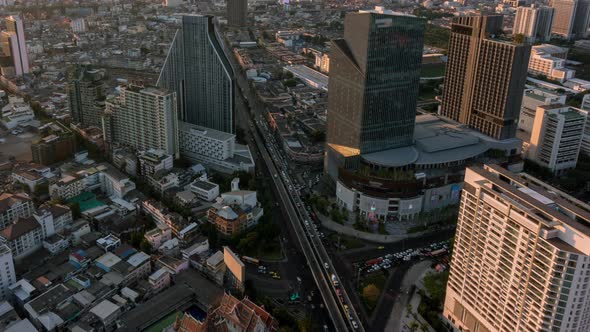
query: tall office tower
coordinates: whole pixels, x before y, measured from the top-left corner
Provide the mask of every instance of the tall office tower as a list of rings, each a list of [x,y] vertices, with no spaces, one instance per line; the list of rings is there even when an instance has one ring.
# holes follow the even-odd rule
[[[16,282],[16,274],[15,272],[13,258],[11,250],[6,244],[0,244],[0,300],[7,300],[10,295],[9,286]]]
[[[24,25],[22,19],[17,16],[10,16],[5,19],[8,34],[12,34],[16,37],[14,46],[11,46],[11,55],[13,59],[15,68],[16,75],[28,74],[30,71],[28,56],[25,39],[24,29]]]
[[[584,38],[588,37],[588,29],[590,22],[590,0],[578,0],[578,4],[574,18],[573,29],[573,37],[577,39]]]
[[[517,44],[496,38],[495,34],[501,30],[503,17],[499,15],[460,17],[453,19],[448,54],[448,63],[445,77],[443,97],[440,110],[442,115],[469,126],[495,139],[505,139],[514,137],[527,74],[527,67],[531,49],[530,45]]]
[[[474,332],[511,331],[527,332],[548,331],[565,331],[584,332],[590,330],[590,299],[588,295],[590,280],[590,206],[530,176],[514,174],[496,165],[467,168],[462,193],[449,279],[447,286],[443,315],[458,329]]]
[[[247,0],[227,0],[227,19],[228,25],[241,27],[246,25],[247,17],[247,7],[248,5]]]
[[[235,76],[222,46],[223,42],[216,32],[212,16],[192,15],[183,15],[182,20],[182,26],[176,33],[160,75],[157,85],[171,91],[175,91],[180,119],[189,123],[229,133],[234,133],[234,121]]]
[[[521,34],[525,36],[529,42],[542,41],[549,41],[551,36],[552,23],[553,23],[554,8],[548,7],[537,7],[533,5],[530,7],[518,7],[514,23],[513,34]]]
[[[67,75],[67,86],[66,90],[68,98],[68,102],[73,123],[80,123],[87,126],[101,126],[101,118],[105,105],[104,101],[106,97],[105,72],[104,70],[95,69],[89,66],[81,65],[76,65],[69,69]]]
[[[175,93],[159,88],[130,85],[121,89],[120,96],[107,100],[105,113],[103,117],[103,131],[110,147],[115,144],[131,147],[138,151],[142,151],[151,149],[162,150],[171,155],[179,157],[178,134],[178,117]]]
[[[587,31],[590,18],[590,0],[552,0],[550,4],[555,10],[555,14],[552,32],[555,35],[565,39],[583,38],[587,36]]]
[[[326,167],[329,173],[334,174],[335,165],[346,163],[345,159],[394,148],[412,145],[414,129],[425,25],[425,20],[414,16],[385,11],[377,6],[375,10],[347,14],[344,26],[344,38],[333,41],[331,47],[329,93],[328,99],[327,146]]]

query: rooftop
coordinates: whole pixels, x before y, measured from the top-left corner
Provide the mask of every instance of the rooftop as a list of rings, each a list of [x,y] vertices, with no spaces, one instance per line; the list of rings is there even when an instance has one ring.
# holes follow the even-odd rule
[[[417,115],[414,136],[415,145],[376,152],[362,155],[362,158],[369,163],[389,167],[400,167],[414,163],[418,165],[438,164],[466,160],[480,155],[491,148],[506,145],[518,145],[519,140],[515,139],[500,141],[488,137],[449,119],[431,114]]]
[[[111,316],[115,313],[120,310],[119,306],[113,303],[108,300],[104,300],[90,310],[90,312],[97,316],[100,320],[105,320]]]
[[[10,225],[1,231],[0,235],[9,241],[16,239],[36,229],[41,227],[35,218],[31,216],[26,218],[18,218],[16,222]]]
[[[190,185],[207,191],[211,190],[216,187],[218,187],[218,185],[214,183],[207,181],[200,180],[196,180]]]
[[[234,139],[235,135],[227,133],[213,129],[200,126],[181,121],[179,121],[179,131],[189,132],[192,134],[216,140],[224,141]]]

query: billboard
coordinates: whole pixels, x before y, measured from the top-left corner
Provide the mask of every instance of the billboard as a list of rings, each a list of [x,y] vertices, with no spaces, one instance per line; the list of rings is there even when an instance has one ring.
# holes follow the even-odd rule
[[[224,262],[227,267],[227,271],[229,272],[237,287],[243,289],[244,284],[245,280],[245,265],[233,251],[228,247],[224,245]]]

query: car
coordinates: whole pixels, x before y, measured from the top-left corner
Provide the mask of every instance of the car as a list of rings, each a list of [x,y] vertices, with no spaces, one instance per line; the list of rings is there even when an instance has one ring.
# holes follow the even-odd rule
[[[358,329],[358,323],[357,325],[356,321],[352,320],[351,323],[354,329]]]
[[[378,246],[377,249],[382,250],[386,248],[383,246]]]
[[[329,269],[329,266],[327,262],[325,262],[324,265],[325,269]]]
[[[275,279],[280,280],[281,279],[280,275],[276,274],[275,274],[271,276],[274,280]]]

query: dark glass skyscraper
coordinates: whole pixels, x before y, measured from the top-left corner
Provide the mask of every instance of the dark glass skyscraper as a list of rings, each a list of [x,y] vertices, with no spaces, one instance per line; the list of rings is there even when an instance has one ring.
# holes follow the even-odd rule
[[[226,0],[227,7],[226,11],[227,13],[227,19],[228,25],[235,26],[245,26],[247,19],[247,0]]]
[[[223,50],[220,40],[217,35],[212,16],[194,15],[183,15],[182,20],[182,26],[176,33],[158,81],[157,86],[176,92],[180,119],[186,122],[234,134],[234,112],[235,84],[233,70]]]
[[[414,16],[384,11],[362,11],[357,13],[350,13],[345,17],[344,38],[333,41],[331,47],[327,134],[327,167],[334,169],[336,164],[342,166],[346,159],[363,154],[411,145],[413,138],[425,27],[425,20]]]

